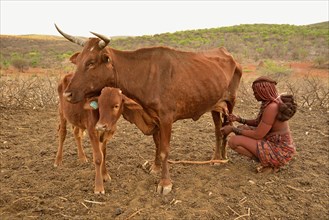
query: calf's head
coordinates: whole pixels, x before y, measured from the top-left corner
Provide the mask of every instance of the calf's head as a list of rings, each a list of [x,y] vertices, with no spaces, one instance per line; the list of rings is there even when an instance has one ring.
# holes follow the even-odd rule
[[[87,109],[99,109],[99,119],[95,127],[99,132],[110,131],[114,131],[118,120],[122,114],[125,107],[132,110],[142,109],[142,106],[141,106],[133,100],[125,96],[119,88],[106,87],[101,90],[100,96],[91,98],[86,102],[85,107]]]
[[[87,40],[83,40],[73,36],[67,34],[62,31],[55,25],[57,30],[68,40],[77,44],[83,47],[82,51],[74,54],[69,60],[76,65],[76,70],[69,84],[63,94],[66,99],[72,103],[76,103],[83,100],[83,98],[87,98],[92,97],[99,94],[102,89],[106,86],[115,86],[116,82],[116,75],[114,67],[112,62],[110,49],[106,47],[110,41],[110,39],[102,35],[91,32],[93,34],[97,36],[97,38],[90,38]]]

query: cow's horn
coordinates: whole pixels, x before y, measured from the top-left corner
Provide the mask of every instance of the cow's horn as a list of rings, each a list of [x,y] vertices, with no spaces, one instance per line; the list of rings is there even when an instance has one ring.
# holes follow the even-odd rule
[[[70,41],[77,44],[81,46],[84,46],[85,45],[85,41],[76,37],[69,35],[60,30],[56,24],[55,25],[55,26],[58,32],[64,37]]]
[[[102,41],[99,42],[99,46],[101,50],[102,49],[106,47],[109,43],[110,42],[110,38],[107,37],[103,35],[92,32],[91,33],[101,39]]]

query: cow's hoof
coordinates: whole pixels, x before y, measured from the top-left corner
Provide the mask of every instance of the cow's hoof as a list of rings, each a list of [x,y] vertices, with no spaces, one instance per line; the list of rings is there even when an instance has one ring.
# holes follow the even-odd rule
[[[94,194],[98,195],[99,194],[105,194],[105,190],[96,190],[95,189]]]
[[[163,186],[159,184],[157,187],[157,193],[164,195],[166,195],[170,193],[172,189],[172,184],[171,184],[167,186]]]
[[[212,162],[211,165],[218,166],[223,165],[221,164],[226,163],[228,162],[228,158],[226,157],[223,158],[219,156],[213,156],[212,159],[212,161],[219,161],[217,162]]]
[[[62,166],[62,162],[55,162],[54,165],[54,167],[57,167]]]

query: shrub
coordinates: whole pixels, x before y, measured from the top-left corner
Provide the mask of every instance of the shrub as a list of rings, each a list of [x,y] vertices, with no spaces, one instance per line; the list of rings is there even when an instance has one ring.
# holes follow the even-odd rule
[[[316,67],[321,68],[329,68],[329,63],[327,58],[323,56],[319,56],[315,58],[314,61]]]
[[[12,66],[19,70],[19,72],[23,72],[29,69],[29,64],[25,59],[21,58],[16,58],[12,60]]]
[[[278,81],[283,77],[285,77],[291,73],[291,69],[284,65],[277,64],[277,63],[271,60],[265,60],[259,70],[263,75],[266,75]]]

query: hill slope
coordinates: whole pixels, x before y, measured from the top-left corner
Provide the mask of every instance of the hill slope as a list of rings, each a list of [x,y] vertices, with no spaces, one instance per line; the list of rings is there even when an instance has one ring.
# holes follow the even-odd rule
[[[320,62],[324,62],[329,59],[328,54],[329,32],[329,22],[324,22],[316,24],[299,26],[292,25],[249,24],[226,27],[185,31],[181,31],[173,33],[166,33],[149,36],[113,38],[111,43],[111,47],[123,50],[132,50],[143,47],[158,46],[168,46],[185,50],[203,50],[223,46],[225,47],[241,61],[246,60],[258,61],[260,59],[289,60],[307,60]],[[81,47],[70,42],[61,37],[36,35],[11,36],[7,35],[0,35],[1,56],[1,67],[5,68],[12,64],[13,60],[24,60],[25,64],[33,67],[52,68],[62,68],[69,57],[75,52],[81,50]],[[106,35],[106,30],[102,33]]]

